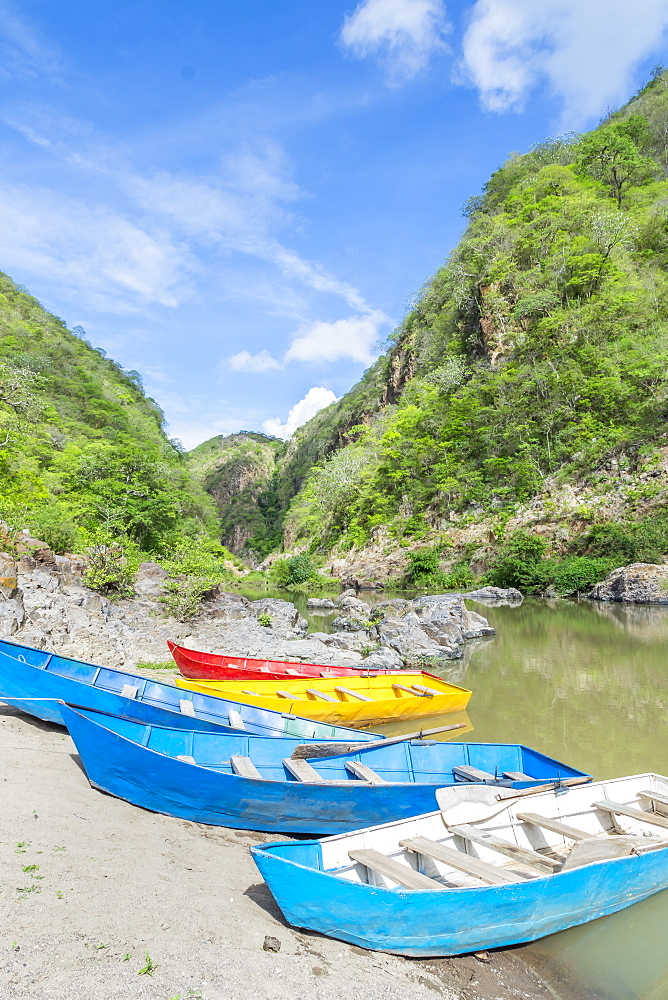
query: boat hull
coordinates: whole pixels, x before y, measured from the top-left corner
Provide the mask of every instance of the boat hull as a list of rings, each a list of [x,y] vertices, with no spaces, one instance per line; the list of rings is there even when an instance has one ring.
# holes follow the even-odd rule
[[[393,694],[392,683],[395,678],[399,684],[407,687],[414,681],[411,677],[397,673],[378,677],[344,679],[343,685],[370,695],[372,699],[361,701],[346,695],[341,696],[343,700],[325,701],[304,692],[310,685],[308,680],[266,681],[193,681],[176,677],[177,686],[184,689],[241,700],[250,705],[270,708],[275,711],[285,710],[320,722],[359,727],[457,712],[465,710],[472,692],[434,677],[426,686],[432,686],[440,692],[431,697],[411,696],[404,692]],[[322,679],[311,686],[330,694],[338,683],[337,679]],[[277,696],[275,691],[278,686],[295,698]]]
[[[306,663],[274,660],[206,653],[189,649],[168,641],[168,647],[182,675],[188,679],[217,680],[255,679],[259,680],[274,679],[287,680],[294,676],[318,678],[329,677],[361,676],[368,672],[374,675],[392,672],[390,668],[366,668],[362,666],[331,666]],[[408,676],[414,672],[405,672]]]
[[[312,861],[317,863],[319,842],[295,844],[282,843],[251,847],[252,856],[287,921],[294,926],[333,937],[364,948],[413,957],[445,957],[528,942],[609,915],[668,888],[668,848],[636,857],[620,858],[526,882],[496,886],[429,892],[393,891],[345,881],[290,861],[291,848],[312,849]]]
[[[0,641],[0,700],[13,704],[26,713],[49,722],[64,725],[59,702],[66,702],[146,723],[159,723],[161,718],[155,710],[169,713],[173,724],[188,729],[214,728],[232,732],[239,731],[229,723],[231,709],[241,717],[245,732],[256,735],[322,740],[332,739],[366,743],[379,739],[375,734],[359,732],[353,729],[323,725],[286,713],[277,713],[210,696],[183,692],[174,686],[127,672],[104,668],[69,658],[56,656],[30,647]],[[135,698],[129,698],[120,694],[126,684],[137,688]],[[192,703],[192,715],[183,713],[181,706],[183,699]]]
[[[373,744],[365,745],[357,752],[312,761],[323,775],[320,783],[306,784],[292,778],[282,763],[302,741],[197,733],[148,727],[62,706],[61,711],[92,785],[146,809],[201,823],[244,829],[298,833],[344,833],[365,826],[435,809],[437,788],[454,783],[452,763],[479,762],[496,757],[501,770],[517,768],[520,762],[535,769],[535,785],[561,774],[582,774],[516,745],[431,743],[399,744],[385,746],[383,758],[365,752],[376,748]],[[344,763],[362,760],[379,771],[390,782],[373,785],[352,778]],[[261,774],[259,778],[248,778],[232,773],[231,759],[235,755],[250,758]]]

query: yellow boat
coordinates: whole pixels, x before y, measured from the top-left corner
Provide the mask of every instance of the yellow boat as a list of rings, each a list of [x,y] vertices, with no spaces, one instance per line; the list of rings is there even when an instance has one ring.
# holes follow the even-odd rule
[[[205,681],[176,677],[176,684],[182,688],[256,706],[309,718],[315,721],[361,727],[373,724],[455,712],[465,710],[471,694],[469,690],[449,683],[431,674],[407,671],[374,676],[245,681]]]

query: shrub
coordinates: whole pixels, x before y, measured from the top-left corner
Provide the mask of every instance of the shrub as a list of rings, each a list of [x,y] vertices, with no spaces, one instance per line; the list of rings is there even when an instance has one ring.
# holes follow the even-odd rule
[[[549,570],[544,556],[547,546],[543,539],[523,529],[516,529],[502,544],[493,563],[484,580],[493,586],[504,588],[514,587],[525,593],[537,593],[546,589],[550,578]]]
[[[28,521],[31,531],[35,537],[43,541],[56,553],[73,552],[77,550],[77,544],[79,540],[79,531],[74,521],[67,511],[57,504],[43,508],[33,515],[29,517]]]
[[[166,609],[168,614],[180,621],[187,622],[193,619],[200,612],[202,599],[205,595],[213,590],[218,583],[215,579],[190,576],[179,580],[168,580],[165,585],[165,592],[159,599]]]
[[[579,557],[570,557],[559,563],[554,564],[552,575],[552,584],[557,593],[565,595],[589,591],[596,583],[605,578],[618,563],[613,559],[581,556]]]
[[[270,577],[275,586],[281,588],[286,588],[301,584],[316,576],[317,572],[311,561],[304,552],[286,559],[276,560],[272,565],[270,571]]]
[[[86,551],[88,567],[83,577],[83,583],[90,588],[108,596],[119,597],[131,597],[134,592],[134,573],[129,563],[122,546],[116,543],[108,544],[101,543],[89,547]]]
[[[269,613],[263,612],[257,616],[257,620],[260,625],[266,627],[271,627],[272,623],[272,619]]]

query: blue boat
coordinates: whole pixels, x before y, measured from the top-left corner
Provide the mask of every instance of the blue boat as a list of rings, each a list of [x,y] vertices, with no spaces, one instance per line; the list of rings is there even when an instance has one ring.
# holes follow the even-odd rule
[[[498,787],[529,787],[555,781],[589,780],[589,776],[520,745],[447,743],[425,740],[362,745],[343,755],[303,759],[301,740],[204,733],[142,724],[101,713],[62,705],[60,709],[92,785],[147,809],[202,823],[245,829],[318,834],[347,831],[391,818],[408,817],[435,807],[437,788],[456,783],[459,776],[486,771],[486,779]]]
[[[178,726],[187,729],[216,729],[273,737],[287,736],[309,740],[343,740],[347,743],[379,741],[378,734],[323,723],[235,702],[213,696],[182,690],[173,685],[156,681],[131,673],[99,666],[2,640],[0,644],[0,700],[41,719],[63,725],[60,702],[67,702],[147,723],[170,724],[159,710],[178,716]]]
[[[361,947],[413,957],[449,956],[524,943],[614,913],[668,887],[668,779],[652,773],[573,787],[564,795],[547,792],[520,797],[488,789],[458,787],[439,791],[440,811],[317,841],[270,843],[251,848],[252,856],[287,921],[294,926],[327,935]]]

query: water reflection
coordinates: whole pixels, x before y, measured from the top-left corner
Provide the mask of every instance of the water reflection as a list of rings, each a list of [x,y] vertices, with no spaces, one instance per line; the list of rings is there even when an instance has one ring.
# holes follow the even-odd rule
[[[620,912],[544,939],[525,949],[566,964],[583,986],[595,989],[598,996],[602,994],[611,1000],[666,1000],[668,996],[668,890]]]

